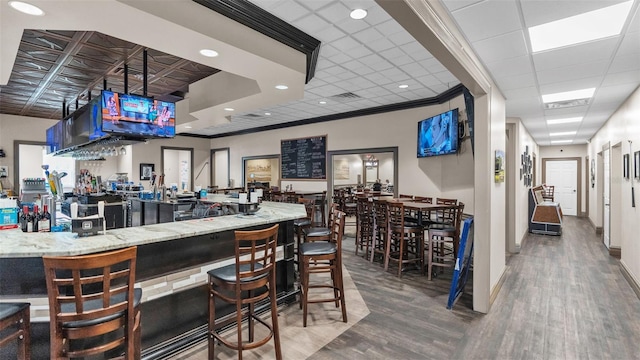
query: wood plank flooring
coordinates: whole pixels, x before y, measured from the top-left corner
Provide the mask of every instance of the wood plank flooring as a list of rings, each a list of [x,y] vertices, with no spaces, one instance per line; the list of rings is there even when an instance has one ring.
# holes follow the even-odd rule
[[[640,302],[620,271],[618,261],[610,256],[586,219],[566,216],[562,237],[528,234],[520,253],[508,257],[505,281],[489,314],[476,313],[472,309],[471,286],[450,312],[445,308],[450,280],[450,269],[430,282],[416,271],[409,271],[399,280],[391,270],[385,273],[379,263],[370,263],[361,257],[353,255],[353,238],[345,239],[344,263],[363,301],[361,305],[347,303],[347,309],[364,315],[360,321],[349,319],[349,328],[343,331],[324,328],[323,332],[334,332],[335,338],[308,357],[296,349],[316,340],[302,330],[289,333],[282,343],[294,344],[282,348],[285,359],[566,359],[640,359]],[[302,316],[296,305],[283,310],[280,319],[281,327],[287,327],[289,322]],[[199,347],[174,359],[206,359],[206,345]]]

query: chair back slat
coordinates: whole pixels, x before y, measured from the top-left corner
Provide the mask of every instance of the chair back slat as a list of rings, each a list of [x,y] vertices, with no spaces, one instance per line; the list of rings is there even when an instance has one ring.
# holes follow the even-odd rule
[[[276,256],[276,250],[279,225],[277,224],[269,228],[263,230],[251,231],[235,231],[236,283],[237,289],[253,289],[264,285],[269,280],[265,275],[275,270]],[[252,282],[251,279],[264,278],[262,281]]]

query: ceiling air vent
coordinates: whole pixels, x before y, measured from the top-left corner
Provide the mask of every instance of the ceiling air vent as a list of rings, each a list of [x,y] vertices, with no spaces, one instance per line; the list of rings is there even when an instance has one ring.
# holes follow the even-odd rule
[[[354,93],[350,92],[347,92],[343,93],[331,96],[330,99],[332,99],[336,101],[343,102],[359,99],[361,98],[360,96]]]
[[[584,99],[578,99],[562,101],[546,103],[544,105],[545,109],[556,109],[572,107],[588,105],[589,103],[590,98],[586,98]]]

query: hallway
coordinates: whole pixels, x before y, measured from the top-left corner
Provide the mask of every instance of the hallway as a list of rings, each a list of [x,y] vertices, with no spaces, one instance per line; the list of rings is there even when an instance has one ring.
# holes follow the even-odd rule
[[[585,218],[566,217],[562,237],[529,234],[523,244],[521,253],[509,256],[504,284],[488,315],[484,315],[471,310],[472,297],[465,293],[451,311],[445,308],[451,276],[441,275],[430,282],[416,271],[409,271],[399,280],[391,270],[385,274],[379,263],[371,263],[354,255],[353,237],[345,239],[344,260],[350,277],[364,302],[347,302],[351,326],[314,353],[309,359],[586,359],[640,359],[640,302],[620,271],[617,259],[611,258]],[[298,359],[296,351],[287,347],[306,347],[299,342],[313,341],[313,336],[304,335],[315,326],[312,319],[308,328],[292,332],[294,338],[283,338],[283,354],[286,359]],[[292,325],[302,316],[295,304],[282,310],[279,321],[283,326]],[[206,359],[206,344],[202,344],[174,359]],[[269,346],[256,358],[271,358],[273,353]],[[220,358],[232,358],[234,353],[225,351]],[[320,326],[328,323],[326,317],[319,316]],[[320,315],[323,311],[316,308],[315,313]],[[336,321],[336,329],[344,323]],[[358,315],[363,316],[356,324]]]

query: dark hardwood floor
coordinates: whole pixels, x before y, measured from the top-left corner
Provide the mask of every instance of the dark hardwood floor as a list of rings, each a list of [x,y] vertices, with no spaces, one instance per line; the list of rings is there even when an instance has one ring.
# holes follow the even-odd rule
[[[354,241],[353,237],[345,239],[344,264],[363,301],[346,302],[348,311],[362,314],[360,321],[350,315],[350,327],[342,332],[338,327],[342,323],[336,320],[333,328],[319,325],[302,328],[295,324],[301,317],[296,305],[282,310],[280,326],[294,330],[285,337],[294,348],[282,348],[285,359],[304,359],[299,348],[322,337],[331,336],[325,332],[335,331],[337,335],[307,359],[507,359],[640,359],[640,302],[620,271],[618,260],[610,256],[586,219],[566,216],[562,236],[528,235],[519,254],[508,256],[504,285],[487,315],[472,311],[471,285],[452,310],[445,309],[452,272],[448,269],[430,282],[416,271],[407,271],[400,280],[392,269],[385,273],[380,263],[370,263],[362,257],[354,255]],[[173,359],[206,359],[206,344],[197,348]],[[271,352],[267,351],[254,355],[259,359],[272,358]],[[220,358],[235,358],[235,352],[225,352]],[[334,315],[328,314],[330,325]],[[324,312],[316,310],[318,316]]]

